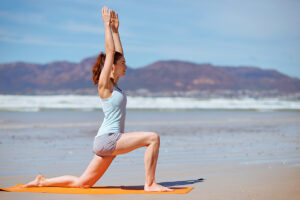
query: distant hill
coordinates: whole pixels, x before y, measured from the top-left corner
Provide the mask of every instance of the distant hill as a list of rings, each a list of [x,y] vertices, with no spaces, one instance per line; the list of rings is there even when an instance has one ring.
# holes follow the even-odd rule
[[[248,66],[232,67],[216,66],[209,64],[199,64],[188,62],[172,60],[168,61],[159,61],[149,65],[136,69],[128,68],[126,72],[126,76],[119,78],[118,86],[132,95],[165,96],[193,96],[197,97],[210,96],[213,94],[217,96],[236,96],[254,94],[261,96],[269,96],[292,95],[300,93],[300,80],[283,74],[275,70],[266,70],[255,67]],[[97,94],[97,87],[93,85],[91,69],[97,57],[91,57],[81,61],[80,63],[73,63],[64,61],[45,64],[35,64],[20,62],[5,64],[0,64],[0,94],[68,94],[72,93],[77,94]]]

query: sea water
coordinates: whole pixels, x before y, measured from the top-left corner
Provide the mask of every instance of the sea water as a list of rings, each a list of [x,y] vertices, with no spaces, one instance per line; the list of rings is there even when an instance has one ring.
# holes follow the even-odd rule
[[[300,100],[287,100],[276,98],[262,98],[258,99],[250,98],[226,98],[209,99],[176,97],[134,97],[128,96],[127,109],[136,109],[140,110],[147,109],[201,109],[220,109],[233,110],[238,109],[251,110],[258,110],[262,111],[269,110],[300,110]],[[101,107],[100,98],[96,95],[23,95],[0,95],[0,111],[38,111],[58,109],[80,110],[84,111],[99,110]]]

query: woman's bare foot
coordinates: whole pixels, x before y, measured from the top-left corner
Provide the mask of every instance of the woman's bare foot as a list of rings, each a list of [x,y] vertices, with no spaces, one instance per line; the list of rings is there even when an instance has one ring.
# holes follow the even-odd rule
[[[148,192],[152,191],[159,192],[165,192],[172,191],[174,190],[167,187],[165,187],[156,183],[151,184],[153,185],[147,186],[145,183],[144,190]]]
[[[35,178],[36,179],[26,184],[21,186],[22,188],[31,187],[40,187],[42,186],[42,182],[46,179],[43,175],[40,174]]]

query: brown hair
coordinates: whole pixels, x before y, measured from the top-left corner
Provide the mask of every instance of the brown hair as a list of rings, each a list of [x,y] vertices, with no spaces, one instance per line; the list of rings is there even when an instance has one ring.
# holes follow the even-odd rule
[[[98,56],[94,65],[93,66],[92,71],[93,77],[93,81],[94,85],[98,84],[100,75],[105,62],[106,54],[102,52],[98,55]],[[115,65],[117,61],[122,57],[124,56],[119,52],[115,52],[114,56],[114,60],[113,62]],[[112,79],[111,79],[112,81],[114,80]]]

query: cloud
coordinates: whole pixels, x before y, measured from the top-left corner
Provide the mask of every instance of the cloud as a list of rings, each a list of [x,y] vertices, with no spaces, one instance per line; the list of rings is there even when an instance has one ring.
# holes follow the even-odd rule
[[[104,28],[102,26],[98,25],[87,24],[79,23],[72,21],[67,21],[69,22],[64,22],[59,25],[58,28],[69,31],[74,32],[86,33],[95,34],[104,34]]]
[[[281,37],[300,37],[300,31],[299,25],[300,21],[300,11],[299,13],[300,3],[295,1],[270,1],[266,0],[262,1],[246,1],[228,0],[221,4],[211,3],[213,4],[207,3],[200,12],[202,17],[198,22],[198,27],[205,30],[209,30],[215,33],[226,36],[251,38],[258,39],[269,39]]]
[[[10,21],[11,21],[24,24],[24,23],[39,24],[44,24],[45,22],[45,18],[43,15],[36,13],[16,13],[4,11],[0,11],[0,18]]]
[[[98,0],[87,0],[89,1],[85,0],[59,0],[56,2],[68,2],[73,4],[76,3],[86,6],[87,5],[92,6],[96,6],[100,4]],[[101,0],[101,2],[108,2],[108,0]]]
[[[98,45],[90,43],[67,42],[55,41],[48,38],[47,37],[33,36],[19,35],[12,33],[9,31],[2,29],[0,29],[0,41],[4,42],[21,44],[38,45],[52,46],[63,47],[76,47],[89,48],[98,49],[99,47],[99,45]]]

